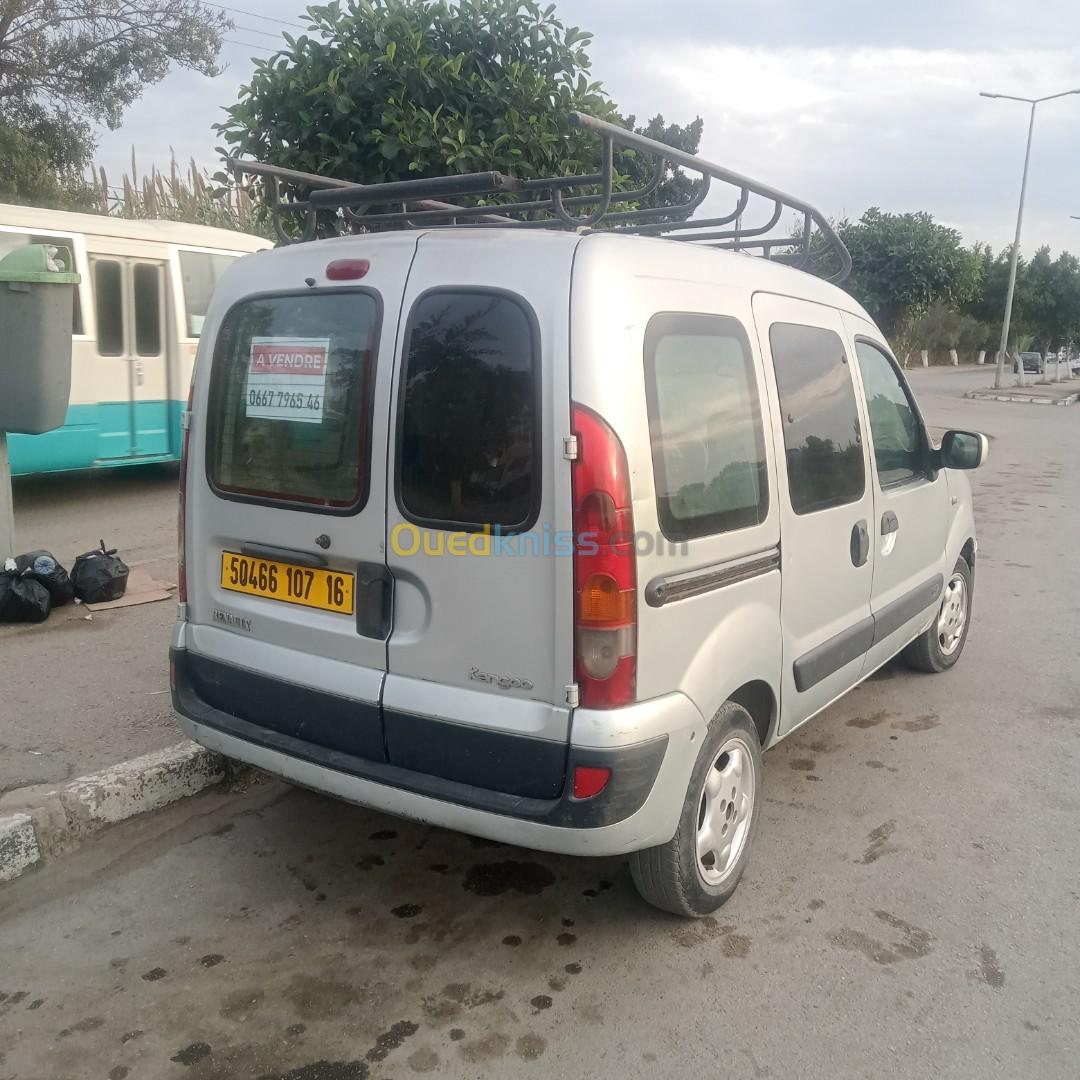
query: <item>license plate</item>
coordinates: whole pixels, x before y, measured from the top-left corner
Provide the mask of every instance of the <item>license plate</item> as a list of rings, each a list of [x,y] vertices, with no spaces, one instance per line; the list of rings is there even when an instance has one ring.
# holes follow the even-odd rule
[[[320,568],[314,568],[222,551],[220,583],[223,589],[239,592],[322,610],[351,615],[354,610],[354,575]]]

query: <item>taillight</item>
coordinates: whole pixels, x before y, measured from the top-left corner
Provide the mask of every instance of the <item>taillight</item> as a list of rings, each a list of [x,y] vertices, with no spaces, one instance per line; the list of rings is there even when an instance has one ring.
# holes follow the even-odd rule
[[[193,399],[194,378],[189,390],[182,433],[178,511],[178,549],[177,598],[179,603],[186,603],[188,598],[186,567],[185,539],[187,472],[189,448],[191,415]]]
[[[609,708],[633,702],[636,690],[637,598],[633,518],[627,460],[622,444],[610,426],[592,410],[574,403],[571,410],[571,426],[578,443],[577,456],[572,465],[575,609],[575,679],[579,687],[580,705],[593,708]]]

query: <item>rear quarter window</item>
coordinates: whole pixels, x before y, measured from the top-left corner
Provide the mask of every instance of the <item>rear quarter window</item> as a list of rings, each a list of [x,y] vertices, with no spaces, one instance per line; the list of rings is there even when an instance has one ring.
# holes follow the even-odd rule
[[[650,320],[645,337],[646,386],[658,516],[663,534],[671,539],[689,539],[754,526],[766,520],[769,500],[764,435],[753,360],[746,332],[736,319],[724,316],[687,313],[659,313]]]
[[[215,347],[208,408],[207,471],[212,488],[225,497],[338,513],[356,513],[366,500],[370,462],[370,402],[381,309],[375,294],[351,290],[251,298],[234,306],[224,319]]]

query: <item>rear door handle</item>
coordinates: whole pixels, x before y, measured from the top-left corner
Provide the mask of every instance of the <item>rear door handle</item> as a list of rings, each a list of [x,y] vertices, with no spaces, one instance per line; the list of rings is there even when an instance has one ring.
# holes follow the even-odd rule
[[[868,558],[870,547],[870,538],[866,520],[860,520],[853,527],[850,539],[850,550],[851,560],[854,566],[859,567],[863,566]]]
[[[357,567],[357,596],[356,611],[357,631],[360,635],[377,640],[385,641],[390,635],[393,620],[394,578],[388,567],[382,563],[360,563]]]
[[[883,513],[881,520],[880,531],[882,536],[886,536],[893,533],[897,532],[899,528],[899,524],[897,516],[893,511],[889,510]]]

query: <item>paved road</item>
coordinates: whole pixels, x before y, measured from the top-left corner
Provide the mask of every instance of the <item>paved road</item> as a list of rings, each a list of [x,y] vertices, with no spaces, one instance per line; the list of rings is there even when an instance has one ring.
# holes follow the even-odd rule
[[[60,782],[173,743],[181,738],[168,700],[167,649],[176,606],[164,601],[149,606],[98,613],[89,622],[75,605],[58,609],[39,626],[0,626],[0,793],[29,785]],[[160,581],[175,582],[177,468],[155,466],[15,479],[16,541],[20,550],[49,549],[70,569],[75,556],[104,540],[132,566],[143,566]]]
[[[961,665],[945,676],[917,676],[892,664],[766,757],[766,809],[748,877],[717,918],[688,924],[653,912],[636,900],[623,859],[577,860],[530,853],[400,822],[265,780],[237,793],[215,792],[119,828],[76,854],[0,890],[0,1077],[21,1080],[87,1078],[354,1080],[427,1074],[450,1077],[973,1077],[1075,1078],[1080,1057],[1080,675],[1080,585],[1071,548],[1078,534],[1080,411],[959,400],[919,373],[915,377],[930,423],[979,426],[994,437],[991,462],[976,478],[981,537],[975,622]]]

